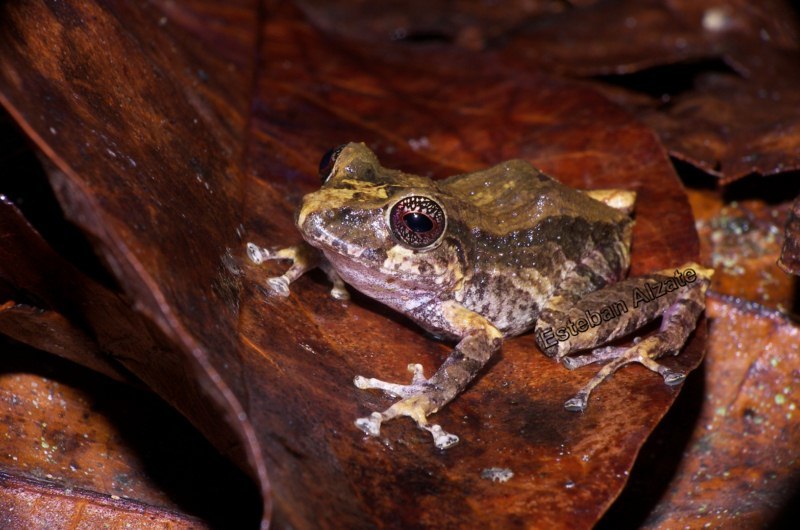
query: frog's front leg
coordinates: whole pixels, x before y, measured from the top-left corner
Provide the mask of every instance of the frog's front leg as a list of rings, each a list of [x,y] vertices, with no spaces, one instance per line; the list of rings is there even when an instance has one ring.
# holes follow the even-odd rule
[[[570,369],[603,360],[610,361],[572,398],[564,404],[568,410],[581,411],[585,409],[592,390],[621,367],[635,361],[662,375],[668,385],[678,384],[685,378],[685,374],[676,372],[657,362],[658,358],[670,353],[677,355],[696,326],[696,320],[705,307],[704,296],[713,271],[693,263],[688,263],[677,269],[667,269],[643,276],[625,280],[586,295],[574,302],[558,297],[553,297],[554,305],[542,311],[536,326],[536,339],[542,350],[563,362]],[[630,347],[601,347],[581,357],[569,358],[568,354],[596,347],[631,333],[661,315],[662,322],[658,332],[643,340],[638,340]]]
[[[445,449],[460,441],[456,435],[447,433],[438,425],[428,423],[427,416],[436,412],[460,394],[486,364],[494,352],[498,351],[502,343],[502,334],[488,320],[453,301],[441,303],[442,316],[452,330],[462,337],[453,351],[432,377],[425,379],[420,364],[410,364],[409,369],[413,374],[411,385],[389,383],[373,378],[355,377],[354,384],[360,389],[379,389],[402,399],[383,412],[374,412],[368,417],[356,420],[356,425],[368,435],[379,436],[381,423],[399,416],[410,416],[420,428],[431,432],[436,448]]]
[[[289,285],[298,278],[311,269],[318,267],[325,271],[333,286],[331,290],[331,296],[338,300],[348,300],[349,296],[343,281],[329,263],[322,257],[320,252],[306,243],[273,251],[256,245],[252,243],[247,243],[247,253],[250,260],[257,264],[270,260],[292,260],[292,265],[283,275],[266,279],[268,286],[277,294],[286,298],[289,294]]]

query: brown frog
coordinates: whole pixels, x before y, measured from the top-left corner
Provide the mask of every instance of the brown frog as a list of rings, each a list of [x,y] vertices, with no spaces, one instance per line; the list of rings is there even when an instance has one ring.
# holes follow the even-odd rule
[[[430,379],[423,376],[421,364],[410,364],[411,384],[402,385],[356,375],[354,383],[360,389],[379,389],[400,399],[386,410],[355,421],[366,434],[378,437],[382,422],[407,415],[432,434],[436,447],[447,448],[459,439],[426,419],[456,397],[474,379],[506,339],[533,329],[540,349],[571,369],[598,361],[609,361],[565,406],[568,410],[584,411],[591,391],[621,366],[635,361],[660,374],[668,385],[679,384],[685,376],[658,363],[656,358],[680,352],[704,307],[704,297],[712,271],[692,262],[627,280],[634,193],[620,190],[579,191],[562,184],[521,160],[511,160],[484,170],[455,176],[439,181],[382,167],[374,153],[362,143],[348,143],[329,152],[320,163],[321,189],[305,196],[295,221],[307,244],[273,252],[248,243],[248,254],[254,262],[285,258],[294,262],[284,275],[268,279],[268,285],[279,295],[289,296],[289,284],[313,267],[321,267],[333,282],[332,296],[339,299],[348,297],[344,283],[402,313],[438,337],[458,341],[450,355]],[[628,347],[599,347],[628,334],[660,316],[660,330]]]

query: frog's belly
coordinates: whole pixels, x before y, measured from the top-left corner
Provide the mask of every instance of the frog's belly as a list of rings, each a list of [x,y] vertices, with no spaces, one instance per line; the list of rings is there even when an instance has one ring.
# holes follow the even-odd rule
[[[530,330],[535,324],[540,308],[553,288],[549,285],[537,285],[533,289],[529,280],[515,277],[508,277],[485,274],[476,274],[465,289],[462,297],[457,299],[462,305],[486,318],[506,336],[515,336]]]

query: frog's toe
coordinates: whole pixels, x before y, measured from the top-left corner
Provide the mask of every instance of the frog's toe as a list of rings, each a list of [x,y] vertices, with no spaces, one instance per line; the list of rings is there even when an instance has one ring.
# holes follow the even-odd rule
[[[424,376],[423,367],[419,364],[408,364],[408,370],[413,374],[411,384],[404,385],[386,382],[375,378],[368,378],[358,375],[354,377],[354,385],[360,389],[376,389],[381,390],[395,397],[406,398],[416,395],[424,391],[427,380]]]
[[[342,301],[346,301],[350,299],[350,295],[344,286],[342,284],[341,286],[334,284],[330,292],[331,297],[337,300]]]
[[[432,436],[434,444],[438,449],[447,449],[457,444],[460,440],[457,435],[444,431],[439,424],[428,425],[427,422],[418,423],[418,427],[428,431]],[[374,412],[369,416],[357,419],[354,424],[368,436],[376,437],[380,436],[380,431],[381,425],[384,419],[390,419],[383,417],[390,411],[384,413]]]
[[[588,401],[588,395],[580,393],[565,402],[564,406],[566,410],[574,412],[582,412],[586,409]]]
[[[284,276],[280,276],[267,279],[267,283],[273,292],[278,295],[284,297],[288,297],[290,293],[289,287],[290,281]]]
[[[378,412],[374,412],[368,417],[360,418],[355,421],[355,425],[367,435],[370,436],[376,437],[380,435],[380,428],[383,418],[382,414]]]
[[[600,357],[611,358],[610,362],[604,366],[575,396],[565,402],[565,409],[572,411],[582,411],[586,409],[589,397],[594,388],[616,372],[621,367],[631,363],[639,363],[662,376],[665,383],[671,386],[679,384],[685,379],[686,375],[680,372],[675,371],[659,363],[655,359],[670,351],[666,342],[657,334],[643,340],[635,341],[633,346],[626,348],[602,348],[589,355],[590,358],[596,354]]]
[[[460,440],[458,436],[454,434],[445,432],[438,424],[435,424],[429,427],[422,427],[430,432],[433,437],[434,445],[439,449],[447,449],[457,444]]]
[[[332,287],[330,293],[332,298],[341,301],[345,301],[350,299],[349,293],[346,289],[344,282],[338,274],[333,268],[326,268],[326,270],[328,277],[332,283]]]
[[[662,374],[662,375],[666,384],[671,386],[679,384],[685,380],[686,374],[669,370]]]

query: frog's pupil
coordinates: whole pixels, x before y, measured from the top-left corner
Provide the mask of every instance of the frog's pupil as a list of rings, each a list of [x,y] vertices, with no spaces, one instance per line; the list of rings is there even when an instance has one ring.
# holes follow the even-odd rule
[[[422,233],[427,232],[433,229],[433,221],[426,215],[416,212],[412,212],[404,215],[403,220],[407,227],[415,233]]]

